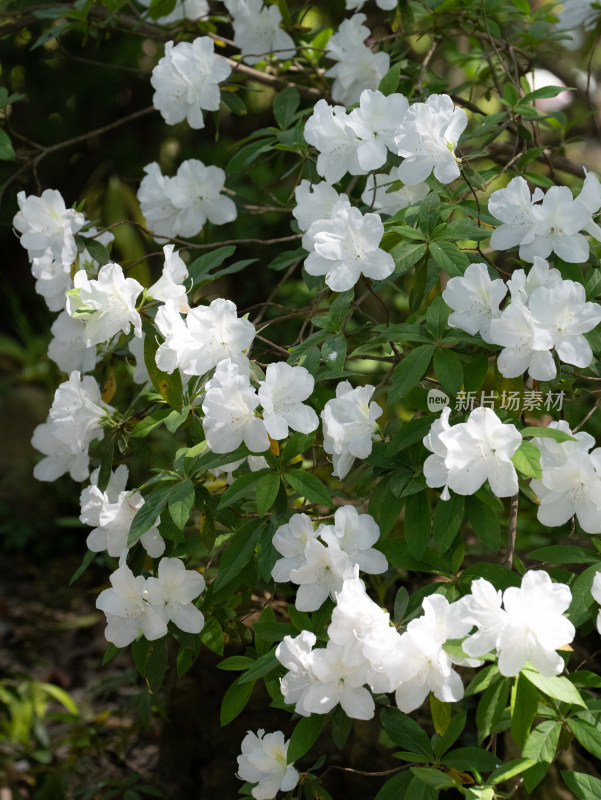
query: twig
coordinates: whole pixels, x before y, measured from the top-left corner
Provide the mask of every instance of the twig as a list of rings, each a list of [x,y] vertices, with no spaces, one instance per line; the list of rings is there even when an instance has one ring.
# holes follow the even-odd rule
[[[507,550],[504,565],[506,568],[511,569],[513,565],[516,538],[518,513],[519,495],[519,491],[511,498],[510,511],[510,519],[507,540]]]

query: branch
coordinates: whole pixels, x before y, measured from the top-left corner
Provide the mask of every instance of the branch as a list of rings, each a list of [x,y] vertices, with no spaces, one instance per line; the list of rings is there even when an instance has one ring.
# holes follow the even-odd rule
[[[511,569],[513,564],[517,527],[518,510],[519,492],[511,498],[510,511],[510,521],[507,540],[507,550],[504,565],[506,568]]]

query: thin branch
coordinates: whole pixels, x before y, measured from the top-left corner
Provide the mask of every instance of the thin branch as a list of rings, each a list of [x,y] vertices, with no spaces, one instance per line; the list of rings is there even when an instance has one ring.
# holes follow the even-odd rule
[[[509,569],[512,569],[515,548],[519,499],[519,493],[517,493],[511,498],[510,511],[510,519],[507,540],[507,551],[505,557],[504,566]]]

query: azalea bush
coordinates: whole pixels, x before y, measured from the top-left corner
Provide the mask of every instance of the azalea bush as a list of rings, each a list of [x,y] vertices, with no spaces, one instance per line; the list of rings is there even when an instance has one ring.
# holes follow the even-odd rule
[[[601,448],[596,447],[601,313],[600,226],[601,186],[586,136],[595,131],[596,3],[566,1],[564,6],[518,0],[383,0],[316,6],[254,0],[153,0],[139,5],[81,0],[70,6],[16,7],[5,33],[26,29],[33,49],[95,40],[100,59],[105,38],[126,32],[141,38],[153,106],[130,115],[160,114],[173,144],[181,133],[191,157],[179,160],[161,155],[138,170],[134,217],[108,225],[54,187],[20,188],[12,225],[31,264],[36,289],[56,317],[47,354],[63,375],[45,422],[33,432],[37,480],[51,482],[67,475],[81,485],[80,510],[88,550],[74,580],[105,550],[113,565],[95,605],[106,617],[107,660],[124,647],[153,692],[159,692],[167,671],[182,676],[213,651],[232,678],[220,706],[223,727],[244,713],[256,683],[262,684],[287,733],[252,722],[235,765],[243,797],[329,798],[327,773],[370,776],[376,799],[544,797],[546,774],[563,750],[601,757],[601,678],[593,644],[601,627]],[[342,749],[355,724],[378,719],[380,745],[389,748],[389,768],[367,772],[324,755],[325,736]],[[15,188],[52,148],[25,139],[12,122],[12,107],[24,99],[6,90],[0,146],[5,162],[20,158],[4,184]],[[143,232],[154,274],[142,284],[137,259],[114,261],[118,226],[134,225]],[[579,800],[599,800],[601,777],[565,768],[560,778]],[[563,51],[574,87],[540,68]],[[220,146],[219,125],[239,118],[243,139]],[[244,310],[237,298],[256,282],[260,295]]]

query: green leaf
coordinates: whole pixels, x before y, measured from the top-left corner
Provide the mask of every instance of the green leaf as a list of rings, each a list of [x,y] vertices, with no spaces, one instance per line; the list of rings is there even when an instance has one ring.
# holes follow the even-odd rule
[[[186,407],[180,413],[176,410],[171,411],[169,415],[165,419],[165,428],[171,433],[175,433],[178,429],[186,420],[189,414],[190,408]]]
[[[394,743],[398,745],[404,750],[421,754],[429,757],[433,755],[430,739],[426,733],[417,722],[397,709],[393,708],[384,708],[381,713],[380,719],[384,728]]]
[[[591,592],[594,577],[601,568],[601,564],[597,562],[588,567],[578,575],[571,587],[572,601],[568,610],[568,616],[573,622],[586,613],[594,601]]]
[[[443,736],[447,729],[450,723],[452,714],[452,707],[450,702],[442,702],[431,693],[429,700],[431,714],[435,732],[439,736]]]
[[[226,245],[204,254],[192,262],[188,269],[189,276],[194,284],[198,282],[209,275],[213,269],[220,266],[224,261],[235,253],[236,247],[232,245]]]
[[[294,491],[311,502],[330,507],[333,503],[329,489],[314,475],[301,469],[296,469],[284,472],[284,477]]]
[[[331,733],[334,743],[339,750],[343,750],[351,730],[353,722],[351,718],[349,718],[340,705],[337,705],[332,716],[331,723]]]
[[[183,530],[190,516],[195,500],[195,490],[194,485],[191,480],[187,479],[172,486],[169,492],[167,501],[169,514],[174,523],[179,530]]]
[[[464,497],[453,493],[448,501],[439,501],[434,514],[432,530],[436,546],[440,555],[443,555],[451,545],[460,529],[464,514]]]
[[[517,678],[515,685],[512,689],[511,702],[511,732],[514,740],[519,747],[523,748],[538,708],[538,690],[521,673]]]
[[[249,669],[242,675],[238,679],[239,683],[242,684],[261,678],[267,675],[280,665],[280,663],[275,656],[274,651],[272,650],[259,657]]]
[[[601,571],[601,562],[598,555],[592,549],[578,546],[551,545],[546,547],[536,549],[530,552],[529,557],[539,561],[554,564],[589,564],[594,563],[598,565]]]
[[[469,264],[469,260],[465,254],[453,243],[442,240],[430,242],[429,247],[430,254],[439,267],[452,277],[462,277]]]
[[[155,357],[156,352],[159,346],[155,331],[153,326],[145,326],[144,351],[144,361],[153,385],[166,402],[177,411],[181,413],[183,398],[183,389],[180,371],[176,370],[171,374],[163,372],[157,367]]]
[[[325,716],[320,714],[312,714],[308,717],[302,717],[296,725],[290,739],[287,754],[287,760],[289,765],[306,754],[317,740],[321,732],[325,720]]]
[[[241,526],[230,540],[220,560],[219,571],[212,587],[215,592],[237,577],[253,558],[255,547],[261,533],[264,523],[257,524],[256,520]]]
[[[430,362],[434,349],[434,345],[424,344],[412,350],[407,354],[403,358],[396,368],[393,376],[388,399],[390,403],[395,403],[404,396],[419,383],[429,367]]]
[[[471,747],[463,747],[451,751],[444,756],[440,761],[446,766],[461,770],[476,770],[479,772],[489,772],[500,766],[503,762],[494,754],[481,748]]]
[[[453,787],[457,787],[457,783],[450,775],[433,768],[427,767],[411,767],[411,772],[420,782],[437,790]]]
[[[167,503],[171,487],[167,486],[159,489],[145,496],[144,503],[136,513],[132,521],[129,532],[127,542],[128,547],[134,544],[145,533],[153,526]]]
[[[467,712],[462,712],[451,719],[443,735],[439,740],[434,742],[434,753],[438,759],[450,748],[459,737],[463,731],[465,727],[467,719]]]
[[[296,632],[295,628],[292,624],[284,622],[280,622],[273,620],[260,618],[254,625],[253,629],[256,635],[266,642],[282,641],[286,635],[293,636]]]
[[[513,777],[522,773],[526,770],[534,765],[536,763],[531,759],[523,758],[519,758],[506,763],[492,773],[487,782],[492,785],[496,785]]]
[[[503,89],[503,97],[507,103],[511,106],[515,105],[518,101],[519,97],[518,93],[515,87],[510,83],[506,83]]]
[[[151,0],[151,2],[148,11],[149,16],[154,20],[161,18],[159,17],[168,16],[174,9],[176,4],[176,0]]]
[[[574,437],[560,430],[553,428],[540,426],[542,427],[529,427],[525,428],[520,431],[523,437],[550,438],[560,443],[571,441],[578,441]]]
[[[442,337],[447,327],[447,322],[450,311],[449,307],[439,294],[434,299],[426,311],[426,327],[432,333],[433,337],[437,339]]]
[[[524,772],[524,784],[528,792],[532,792],[545,776],[555,756],[562,728],[562,723],[555,720],[545,720],[531,732],[523,748],[522,757],[533,759],[537,763]]]
[[[216,618],[212,616],[205,620],[205,624],[200,634],[200,640],[205,647],[219,655],[223,655],[224,647],[224,634],[220,624]]]
[[[273,474],[269,468],[265,468],[255,472],[251,472],[238,477],[224,493],[221,498],[218,507],[221,510],[227,508],[241,499],[250,495],[254,490],[251,493],[251,488],[255,486],[263,477]]]
[[[225,90],[221,92],[220,99],[229,110],[236,115],[243,116],[247,114],[248,110],[246,104],[237,92]]]
[[[101,242],[96,239],[83,236],[76,236],[76,241],[82,244],[93,260],[97,261],[100,266],[110,263],[112,260],[111,256],[108,250]]]
[[[90,551],[88,550],[84,556],[82,562],[73,574],[69,582],[69,587],[83,574],[94,559],[97,554],[96,552]]]
[[[391,248],[390,253],[393,257],[395,262],[395,275],[402,275],[409,271],[418,262],[423,258],[427,251],[428,245],[422,242],[412,241],[407,242],[403,242]]]
[[[434,372],[441,384],[443,389],[451,394],[457,394],[461,388],[463,383],[463,368],[461,362],[456,354],[452,350],[445,348],[441,348],[434,351],[433,362]]]
[[[407,590],[403,585],[397,591],[394,602],[393,621],[397,623],[402,621],[408,606],[409,598],[409,594]]]
[[[160,640],[151,644],[145,664],[145,676],[152,691],[155,692],[159,690],[162,685],[167,670],[168,658],[166,636]]]
[[[224,171],[229,175],[243,172],[261,155],[274,149],[272,144],[266,144],[264,138],[249,144],[241,148],[230,160]]]
[[[413,778],[412,774],[408,771],[404,771],[399,773],[385,783],[376,795],[375,800],[402,800],[407,796],[406,792],[410,783],[412,782]]]
[[[429,503],[426,492],[421,492],[411,496],[407,500],[405,514],[404,525],[405,537],[409,551],[414,558],[418,560],[422,557],[428,546],[430,537],[431,527],[431,520]]]
[[[321,356],[326,368],[336,375],[341,375],[344,369],[346,357],[347,347],[346,337],[342,334],[328,337],[322,346],[321,351]]]
[[[171,409],[162,408],[151,415],[141,420],[132,430],[130,434],[130,438],[144,438],[153,430],[162,424],[167,417],[172,413]]]
[[[222,701],[220,716],[220,723],[222,727],[228,724],[236,718],[245,708],[251,696],[254,686],[254,682],[240,684],[237,679],[226,691]]]
[[[572,90],[564,86],[545,86],[527,93],[522,99],[521,102],[531,101],[537,99],[544,99],[553,98],[565,91],[570,91]]]
[[[468,686],[465,691],[465,696],[470,696],[486,689],[493,683],[495,682],[499,674],[498,668],[496,664],[492,664],[478,671]]]
[[[275,119],[280,128],[284,130],[289,128],[294,120],[294,116],[300,104],[300,95],[295,87],[289,86],[275,95],[273,102],[273,110]]]
[[[389,96],[397,91],[400,81],[400,63],[395,63],[388,71],[381,80],[378,88],[380,92],[386,96]]]
[[[280,475],[275,472],[271,472],[260,479],[256,486],[255,495],[258,515],[263,516],[270,509],[275,501],[280,485]]]
[[[476,715],[476,721],[478,732],[478,742],[481,743],[495,728],[503,715],[507,702],[509,687],[509,680],[498,676],[485,691],[478,705]]]
[[[599,730],[589,723],[584,720],[574,718],[570,718],[567,722],[570,729],[581,746],[596,758],[601,758],[601,742]]]
[[[524,668],[521,674],[544,694],[557,700],[575,705],[586,707],[586,706],[578,690],[566,677],[560,676],[544,676],[532,669]]]
[[[601,796],[601,780],[594,776],[573,771],[563,770],[561,775],[565,783],[579,800],[598,800]]]
[[[216,666],[219,669],[230,671],[231,670],[237,670],[241,671],[247,669],[255,663],[255,659],[245,656],[237,655],[239,656],[232,656],[225,659]]]
[[[540,479],[542,476],[542,471],[540,463],[540,459],[541,455],[539,450],[533,442],[524,441],[511,457],[511,461],[518,471],[522,473],[525,477]]]
[[[485,546],[493,552],[498,552],[501,541],[501,531],[498,517],[493,508],[484,503],[474,496],[468,496],[466,499],[466,510],[470,524],[475,533]]]
[[[3,129],[0,129],[0,160],[15,160],[16,156],[14,149],[9,136]]]
[[[102,452],[101,463],[97,483],[98,490],[104,494],[111,478],[115,443],[115,435],[108,434],[102,445]]]

